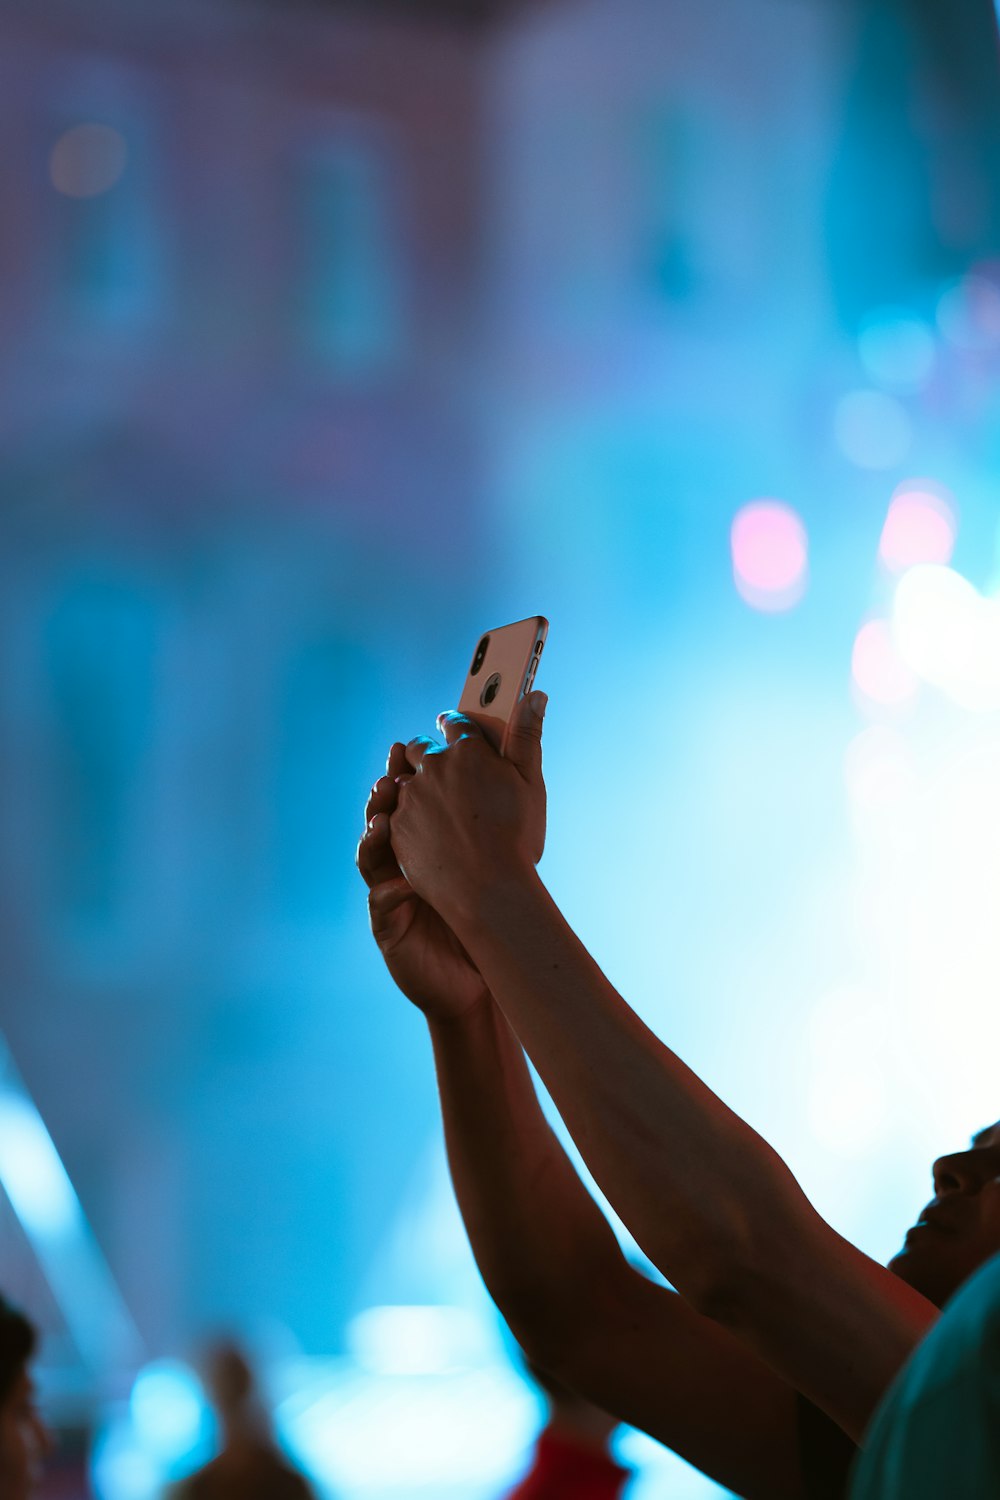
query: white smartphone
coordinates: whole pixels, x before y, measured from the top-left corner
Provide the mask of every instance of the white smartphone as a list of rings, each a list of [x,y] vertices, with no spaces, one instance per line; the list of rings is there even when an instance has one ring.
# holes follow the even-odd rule
[[[522,698],[531,690],[548,631],[548,622],[544,617],[536,616],[490,630],[482,635],[477,643],[458,707],[478,724],[487,738],[501,754],[505,754],[512,717]]]

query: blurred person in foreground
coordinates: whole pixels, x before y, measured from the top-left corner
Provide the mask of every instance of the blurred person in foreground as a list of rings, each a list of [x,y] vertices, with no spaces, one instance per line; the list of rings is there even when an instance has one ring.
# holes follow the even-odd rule
[[[30,1365],[36,1349],[37,1337],[35,1329],[25,1316],[0,1296],[0,1497],[4,1500],[23,1500],[35,1493],[40,1479],[43,1460],[51,1445],[48,1431],[36,1407],[35,1394]]]
[[[219,1424],[221,1444],[219,1453],[210,1462],[171,1488],[171,1500],[313,1500],[313,1493],[304,1476],[288,1463],[274,1439],[270,1418],[261,1399],[253,1369],[243,1351],[232,1341],[224,1340],[211,1346],[205,1356],[203,1370],[204,1383]]]
[[[949,1301],[940,1318],[903,1367],[875,1415],[851,1480],[850,1500],[993,1500],[1000,1495],[1000,1255],[975,1272]]]
[[[618,1500],[632,1472],[615,1461],[609,1450],[610,1441],[619,1425],[619,1419],[596,1407],[526,1358],[525,1365],[528,1373],[544,1394],[547,1406],[547,1419],[535,1442],[528,1470],[503,1500]]]
[[[536,1363],[592,1402],[649,1433],[731,1491],[768,1500],[812,1500],[843,1495],[852,1458],[882,1395],[956,1289],[1000,1248],[1000,1124],[978,1133],[970,1148],[941,1158],[933,1167],[934,1195],[887,1268],[872,1260],[819,1217],[781,1157],[647,1028],[613,987],[566,922],[535,870],[544,845],[546,802],[541,760],[543,693],[523,700],[507,757],[497,755],[471,720],[453,711],[440,717],[445,746],[423,737],[394,745],[370,796],[356,861],[367,883],[372,932],[394,981],[427,1018],[436,1066],[450,1167],[459,1205],[483,1279],[518,1341]],[[552,1132],[537,1098],[524,1053],[533,1062],[599,1186],[672,1290],[654,1284],[628,1266],[609,1225]],[[640,786],[632,793],[624,843],[648,839]]]

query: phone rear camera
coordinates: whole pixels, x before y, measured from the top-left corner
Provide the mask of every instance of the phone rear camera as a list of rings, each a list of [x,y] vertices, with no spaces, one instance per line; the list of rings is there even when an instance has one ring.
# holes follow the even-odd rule
[[[476,650],[470,670],[470,675],[476,675],[480,670],[484,661],[489,640],[488,634],[480,642]]]
[[[499,691],[501,684],[501,674],[495,673],[487,680],[480,697],[480,702],[483,707],[490,705],[496,697]]]

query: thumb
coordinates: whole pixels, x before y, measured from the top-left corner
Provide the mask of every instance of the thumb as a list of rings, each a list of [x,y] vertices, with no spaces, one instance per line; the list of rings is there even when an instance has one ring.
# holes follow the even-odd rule
[[[548,700],[546,693],[536,690],[527,695],[520,701],[508,738],[506,756],[529,781],[541,776],[541,743],[543,719]]]

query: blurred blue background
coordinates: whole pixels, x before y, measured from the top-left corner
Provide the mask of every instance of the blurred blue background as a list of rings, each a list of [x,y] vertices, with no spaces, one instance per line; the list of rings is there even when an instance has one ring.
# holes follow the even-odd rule
[[[787,1157],[819,1209],[874,1256],[888,1257],[927,1197],[929,1160],[999,1114],[1000,680],[1000,101],[995,14],[989,0],[539,0],[526,4],[7,0],[0,25],[3,227],[0,233],[0,859],[2,943],[0,1217],[3,1287],[44,1325],[43,1390],[57,1421],[96,1432],[92,1469],[101,1500],[142,1500],[206,1449],[205,1411],[184,1362],[206,1329],[242,1329],[268,1370],[284,1442],[342,1500],[488,1500],[520,1469],[538,1419],[472,1265],[446,1179],[428,1042],[373,950],[353,858],[365,797],[392,739],[426,731],[456,700],[479,632],[538,611],[547,615],[548,886],[613,980],[658,1032]],[[634,1434],[620,1448],[638,1472],[630,1495],[708,1496],[716,1489]]]

